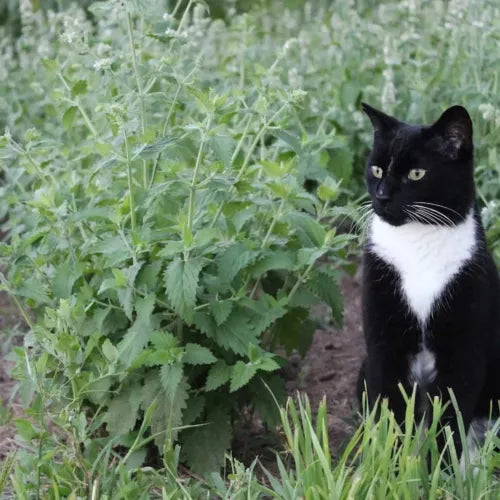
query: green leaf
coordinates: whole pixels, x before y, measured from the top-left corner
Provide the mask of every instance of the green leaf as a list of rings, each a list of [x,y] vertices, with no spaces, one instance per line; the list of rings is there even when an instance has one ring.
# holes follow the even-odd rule
[[[344,302],[342,293],[339,284],[337,275],[334,271],[330,272],[323,268],[322,269],[313,271],[311,278],[307,283],[308,288],[317,295],[331,308],[332,318],[337,327],[341,327],[343,323]]]
[[[108,361],[113,362],[118,358],[119,354],[117,348],[111,343],[109,339],[105,339],[101,347],[104,355],[107,359]]]
[[[208,414],[206,418],[207,425],[186,430],[182,434],[182,452],[190,468],[198,474],[206,474],[212,472],[218,472],[224,461],[224,454],[230,445],[231,439],[231,428],[229,416],[225,410],[221,408],[214,408]]]
[[[128,281],[126,276],[121,269],[113,268],[112,271],[113,274],[115,279],[115,285],[118,287],[124,287],[126,286]]]
[[[156,156],[163,151],[169,146],[175,143],[178,137],[163,137],[152,144],[143,146],[138,149],[133,151],[134,156],[138,156],[142,158],[148,158]]]
[[[161,366],[160,373],[161,384],[166,395],[169,400],[172,401],[174,400],[177,390],[182,379],[183,373],[183,368],[182,363],[176,363],[174,364]]]
[[[72,266],[67,262],[65,262],[56,267],[55,274],[52,281],[52,289],[54,297],[67,299],[71,294],[74,283],[81,275],[80,266]]]
[[[315,325],[309,318],[309,314],[307,310],[298,307],[290,310],[281,318],[277,321],[273,328],[273,334],[280,344],[285,347],[286,352],[289,354],[296,348],[302,356],[305,356],[312,343]]]
[[[179,343],[178,339],[170,333],[166,331],[155,331],[151,334],[150,339],[152,343],[156,349],[163,349],[167,350],[173,347],[177,347]]]
[[[87,91],[87,87],[88,85],[86,80],[80,80],[75,83],[71,89],[71,95],[74,97],[85,94]]]
[[[211,306],[211,311],[217,325],[219,326],[226,321],[233,308],[233,301],[229,300],[220,300],[212,303]]]
[[[248,383],[251,378],[255,375],[257,371],[257,367],[253,364],[249,363],[245,363],[240,360],[232,367],[231,371],[231,375],[230,392],[234,392]]]
[[[216,158],[223,163],[226,168],[231,167],[231,160],[234,148],[234,143],[232,137],[223,135],[216,135],[211,138],[210,143],[215,153]]]
[[[184,319],[189,322],[191,321],[196,301],[196,293],[200,272],[203,266],[202,260],[198,258],[185,261],[177,257],[168,267],[165,273],[165,283],[167,295],[175,311]]]
[[[136,299],[135,307],[137,315],[135,322],[129,329],[118,346],[120,356],[120,360],[126,368],[130,366],[135,358],[140,354],[148,342],[151,331],[151,317],[155,304],[156,298],[154,294],[149,294],[143,298],[140,297]]]
[[[345,184],[349,181],[352,175],[353,167],[353,155],[350,149],[346,148],[337,148],[328,150],[329,157],[328,167],[328,171],[332,174],[335,179],[340,180]]]
[[[218,327],[211,315],[201,312],[197,312],[193,317],[194,324],[204,333],[214,340],[219,345],[238,354],[244,355],[247,352],[249,343],[256,343],[258,335],[255,331],[254,325],[252,325],[252,319],[256,319],[251,316],[242,308],[236,307],[225,322]]]
[[[318,196],[322,201],[335,201],[338,197],[340,193],[339,185],[340,183],[335,182],[331,177],[327,176],[317,190]]]
[[[183,362],[190,364],[196,365],[207,364],[211,364],[217,361],[217,358],[215,358],[209,349],[198,344],[191,343],[187,343],[185,347],[185,354],[183,358]]]
[[[51,301],[46,292],[45,287],[41,281],[35,278],[29,278],[24,281],[22,286],[16,291],[18,296],[19,295],[33,300],[39,304],[50,303]]]
[[[210,391],[214,390],[218,388],[229,381],[231,376],[231,368],[222,360],[218,360],[215,364],[210,367],[207,378],[205,387],[205,391]]]
[[[182,423],[182,419],[183,413],[186,408],[189,396],[188,392],[189,386],[184,378],[177,385],[173,397],[165,392],[160,390],[158,393],[158,387],[155,383],[156,391],[153,396],[157,399],[158,403],[152,417],[151,426],[152,434],[160,433],[154,441],[161,450],[166,437],[170,441],[177,440],[178,428]]]
[[[62,119],[63,126],[66,130],[70,130],[72,127],[77,111],[78,108],[75,106],[70,106],[64,113]]]
[[[305,247],[319,247],[323,245],[326,232],[322,225],[309,215],[305,213],[297,212],[293,212],[286,215],[285,219],[297,233],[301,243]]]
[[[242,243],[239,242],[232,245],[220,254],[217,257],[216,261],[217,263],[219,276],[223,282],[229,283],[232,281],[239,271],[246,267],[253,260],[256,255],[256,253],[247,249],[247,247]]]
[[[107,423],[107,429],[110,434],[114,436],[125,434],[134,428],[138,416],[138,412],[142,397],[141,392],[141,387],[137,384],[125,386],[120,393],[114,396],[109,405],[103,420]]]
[[[26,419],[18,418],[14,419],[14,421],[17,431],[24,441],[28,442],[31,441],[34,437],[38,435],[38,431],[35,428],[32,422]]]
[[[267,251],[264,255],[253,267],[253,276],[257,277],[266,273],[271,270],[293,270],[296,264],[294,252],[288,251],[279,250],[275,251]]]
[[[300,153],[302,151],[302,147],[300,141],[300,139],[295,136],[284,130],[272,130],[272,134],[290,146],[296,153]]]

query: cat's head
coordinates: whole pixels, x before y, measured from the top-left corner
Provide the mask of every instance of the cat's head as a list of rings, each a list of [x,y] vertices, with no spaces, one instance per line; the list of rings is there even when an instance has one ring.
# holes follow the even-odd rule
[[[398,226],[412,221],[416,221],[428,224],[449,225],[458,223],[465,218],[474,202],[472,121],[465,108],[458,106],[448,108],[433,125],[410,125],[396,119],[363,103],[362,108],[371,120],[374,132],[373,147],[368,159],[365,175],[366,183],[375,213],[388,223]]]

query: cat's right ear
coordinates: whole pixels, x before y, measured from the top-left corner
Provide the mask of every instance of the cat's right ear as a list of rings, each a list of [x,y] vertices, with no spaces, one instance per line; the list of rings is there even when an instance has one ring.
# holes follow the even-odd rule
[[[382,112],[363,102],[362,101],[361,106],[362,110],[366,113],[370,120],[373,126],[374,133],[386,133],[391,131],[399,125],[399,121],[395,118]]]

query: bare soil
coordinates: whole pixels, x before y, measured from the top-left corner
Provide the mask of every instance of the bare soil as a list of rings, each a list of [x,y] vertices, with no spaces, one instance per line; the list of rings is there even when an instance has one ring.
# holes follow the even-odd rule
[[[352,435],[359,422],[357,417],[358,407],[355,391],[359,368],[365,353],[365,346],[362,332],[361,319],[361,302],[360,285],[357,277],[346,276],[342,279],[341,286],[344,298],[344,324],[342,328],[327,327],[320,329],[315,332],[313,344],[305,358],[299,362],[299,374],[296,380],[287,383],[288,392],[292,395],[297,389],[308,394],[313,410],[317,408],[324,396],[327,402],[329,431],[331,447],[335,450],[340,450],[342,446]],[[318,311],[324,315],[327,311]]]

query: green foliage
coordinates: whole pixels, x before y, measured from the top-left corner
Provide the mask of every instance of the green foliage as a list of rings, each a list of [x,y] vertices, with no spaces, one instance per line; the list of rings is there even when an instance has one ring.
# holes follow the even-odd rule
[[[240,64],[240,56],[229,48],[238,39],[245,17],[228,26],[206,17],[202,2],[190,2],[185,10],[159,20],[156,7],[145,2],[116,2],[112,0],[92,5],[93,25],[77,6],[46,16],[34,10],[22,27],[19,58],[9,61],[9,71],[16,71],[20,80],[7,83],[8,128],[0,143],[9,195],[0,201],[4,213],[8,213],[4,287],[15,297],[29,322],[26,348],[16,348],[17,371],[25,404],[37,425],[26,419],[16,421],[19,433],[27,443],[35,443],[41,454],[56,452],[58,439],[72,442],[75,455],[65,453],[64,460],[78,460],[88,489],[97,463],[105,467],[111,456],[121,456],[120,463],[142,465],[143,461],[167,460],[181,444],[181,459],[198,474],[218,470],[230,445],[233,427],[250,403],[271,427],[279,421],[274,399],[255,396],[271,386],[278,399],[284,396],[283,381],[275,374],[285,362],[276,353],[280,346],[306,354],[315,325],[309,317],[310,303],[326,300],[339,321],[342,302],[335,274],[325,275],[322,286],[333,286],[333,293],[311,283],[318,258],[328,267],[341,268],[350,240],[327,228],[325,221],[334,217],[336,199],[329,191],[320,200],[301,186],[301,151],[325,153],[325,131],[306,138],[284,130],[299,111],[302,94],[287,83],[271,84],[276,66],[270,60],[267,69],[250,59],[239,75],[231,75],[231,64]],[[36,488],[58,475],[59,462],[41,461],[36,453],[20,463],[25,480],[19,488]],[[277,333],[284,318],[294,319],[296,310],[301,313],[292,335]],[[34,58],[28,68],[22,60],[31,58],[43,37],[44,58]],[[213,59],[222,42],[228,48],[227,61]],[[49,426],[58,430],[49,438]]]

